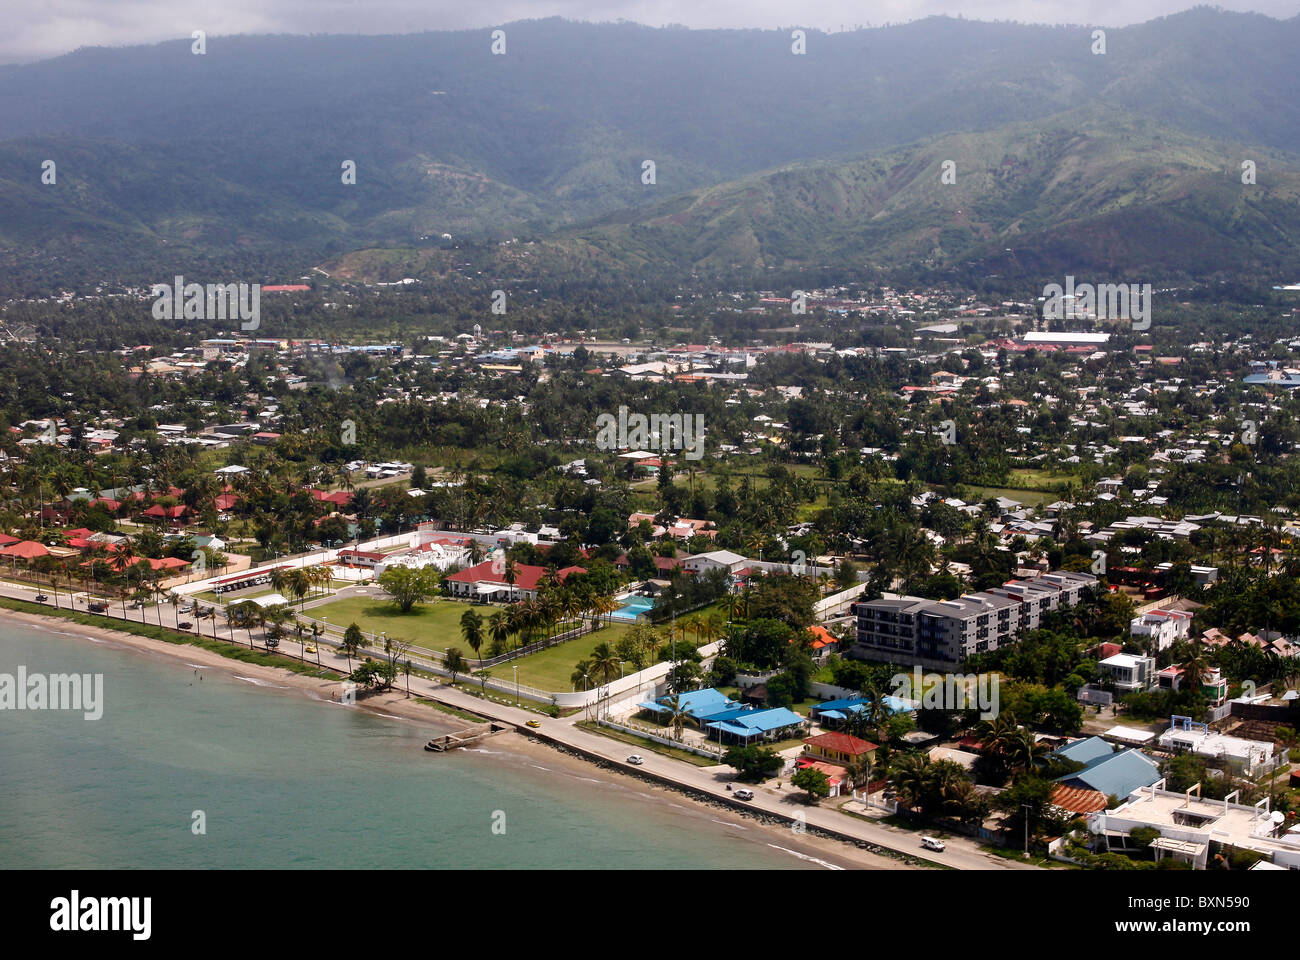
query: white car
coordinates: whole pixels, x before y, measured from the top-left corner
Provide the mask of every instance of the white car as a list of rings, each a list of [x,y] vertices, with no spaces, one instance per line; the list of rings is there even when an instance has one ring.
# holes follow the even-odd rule
[[[742,788],[734,791],[733,795],[738,799],[744,801],[752,801],[754,798],[754,794],[752,790],[746,788]]]
[[[945,849],[945,844],[943,840],[929,836],[921,836],[922,845],[927,849],[937,852],[943,852]]]
[[[626,758],[626,763],[633,765],[642,765],[644,762],[644,758],[639,755],[631,755]]]

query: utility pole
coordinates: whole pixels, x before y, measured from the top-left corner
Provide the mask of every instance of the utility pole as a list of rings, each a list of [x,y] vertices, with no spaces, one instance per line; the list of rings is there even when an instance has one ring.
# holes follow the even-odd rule
[[[1022,810],[1025,811],[1024,818],[1024,857],[1028,858],[1029,854],[1028,849],[1028,841],[1029,835],[1028,830],[1030,805],[1026,804],[1022,804]]]

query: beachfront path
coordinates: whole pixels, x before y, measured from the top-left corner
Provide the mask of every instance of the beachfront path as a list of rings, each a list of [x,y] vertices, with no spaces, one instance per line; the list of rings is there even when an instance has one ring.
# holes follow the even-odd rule
[[[513,726],[544,739],[606,761],[630,774],[640,775],[704,795],[754,813],[766,813],[787,819],[801,814],[807,825],[840,836],[958,869],[999,870],[1040,868],[985,852],[975,841],[964,837],[947,837],[944,853],[924,852],[919,841],[920,833],[854,817],[830,808],[804,805],[800,792],[787,788],[779,793],[756,789],[754,801],[740,803],[726,790],[728,784],[737,785],[732,768],[724,766],[700,767],[646,750],[642,766],[627,765],[626,758],[638,748],[576,726],[584,714],[554,719],[529,710],[481,698],[438,681],[412,675],[409,682],[411,695],[427,698]],[[347,674],[349,660],[331,644],[318,642],[320,665]],[[159,608],[151,605],[139,610],[126,609],[128,620],[158,625]],[[37,591],[22,585],[0,584],[0,595],[31,601]],[[164,604],[161,609],[162,624],[173,628],[178,620],[176,607]],[[121,603],[112,604],[108,618],[120,620],[124,617]],[[287,655],[298,645],[296,639],[282,642],[282,654]],[[206,636],[211,637],[211,622],[198,621]],[[405,691],[406,681],[401,677],[395,691]],[[60,597],[60,607],[68,607],[67,593]],[[527,721],[537,721],[539,728],[526,728]],[[226,639],[226,631],[218,627],[218,638]],[[366,651],[381,658],[382,652]],[[84,613],[83,602],[76,607]]]

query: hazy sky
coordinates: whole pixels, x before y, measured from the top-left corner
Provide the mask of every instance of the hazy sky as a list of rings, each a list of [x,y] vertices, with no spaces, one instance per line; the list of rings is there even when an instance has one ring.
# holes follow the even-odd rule
[[[593,21],[624,19],[655,26],[677,23],[696,28],[805,26],[827,30],[905,21],[936,14],[962,15],[969,19],[1120,26],[1183,10],[1195,4],[1194,0],[871,0],[562,0],[353,0],[75,0],[0,0],[0,62],[42,59],[85,46],[120,46],[187,37],[197,28],[212,36],[242,33],[393,33],[483,27],[520,19],[554,16]],[[1300,13],[1300,0],[1219,0],[1218,6],[1288,18]]]

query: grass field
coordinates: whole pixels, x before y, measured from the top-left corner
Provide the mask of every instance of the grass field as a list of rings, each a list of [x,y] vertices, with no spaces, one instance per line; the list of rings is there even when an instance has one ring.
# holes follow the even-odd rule
[[[442,651],[451,646],[459,646],[466,656],[472,656],[462,637],[459,620],[466,610],[475,609],[486,618],[495,608],[442,599],[418,605],[406,614],[400,613],[392,602],[376,597],[351,597],[324,604],[309,611],[310,615],[327,617],[330,624],[345,628],[354,621],[366,633],[386,632],[390,639],[401,640],[429,650]]]
[[[518,666],[518,679],[521,684],[553,692],[570,692],[573,688],[570,678],[578,661],[589,657],[594,647],[603,642],[609,643],[612,648],[630,628],[630,623],[616,623],[563,643],[497,666],[492,671],[493,676],[505,680],[514,680],[513,666]]]

